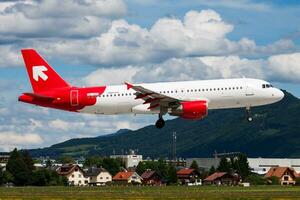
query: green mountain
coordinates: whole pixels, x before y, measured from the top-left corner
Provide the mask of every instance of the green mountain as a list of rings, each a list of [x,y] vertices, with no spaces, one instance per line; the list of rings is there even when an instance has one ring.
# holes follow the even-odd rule
[[[114,152],[118,154],[129,149],[138,149],[138,152],[146,157],[170,157],[172,154],[172,136],[173,132],[177,132],[177,156],[182,157],[211,157],[214,152],[223,152],[240,151],[252,157],[300,157],[300,100],[285,91],[285,98],[280,102],[271,105],[259,107],[252,109],[254,120],[251,124],[245,120],[245,109],[235,109],[210,111],[209,115],[205,119],[198,121],[189,121],[179,118],[167,121],[165,127],[159,130],[152,125],[140,129],[135,131],[127,130],[123,130],[115,134],[91,138],[83,138],[73,139],[46,148],[29,150],[32,156],[47,156],[57,157],[63,155],[81,156],[92,155],[109,155]]]

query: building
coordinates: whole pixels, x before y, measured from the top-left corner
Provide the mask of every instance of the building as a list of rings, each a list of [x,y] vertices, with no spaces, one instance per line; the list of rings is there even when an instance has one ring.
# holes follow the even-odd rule
[[[2,164],[6,164],[8,162],[10,155],[8,154],[0,154],[0,163]]]
[[[136,183],[141,184],[142,182],[142,178],[135,172],[131,172],[125,171],[127,172],[119,172],[114,176],[112,180],[115,182],[130,183]]]
[[[273,167],[288,167],[293,168],[296,172],[300,173],[300,159],[294,158],[248,158],[249,165],[252,171],[258,174],[265,174]]]
[[[182,183],[180,184],[186,184],[198,182],[202,182],[200,180],[200,174],[197,170],[193,169],[186,168],[182,169],[181,168],[178,172],[177,170],[177,177],[179,181],[180,182]]]
[[[139,162],[143,161],[143,159],[142,155],[136,155],[134,151],[132,150],[130,150],[128,155],[112,155],[109,157],[113,158],[117,158],[121,159],[124,163],[126,168],[132,168],[136,167],[139,163]]]
[[[145,185],[162,185],[162,178],[159,174],[158,175],[156,171],[149,170],[145,171],[141,176],[143,185],[144,184]]]
[[[300,173],[300,159],[296,158],[248,158],[249,167],[250,167],[252,172],[262,175],[267,173],[271,167],[289,167],[293,168],[296,172]],[[190,166],[194,159],[196,161],[199,167],[207,171],[213,166],[216,168],[218,167],[221,159],[216,157],[217,158],[190,158],[186,159],[187,165],[188,166]]]
[[[192,162],[195,160],[197,163],[199,167],[200,168],[204,170],[205,171],[209,171],[209,170],[213,165],[216,169],[218,167],[221,159],[219,158],[187,158],[186,161],[186,166],[191,166]]]
[[[94,186],[101,185],[107,185],[105,184],[112,181],[112,177],[110,173],[106,170],[104,168],[90,167],[85,173],[85,177],[88,177],[89,179],[89,185],[96,185]]]
[[[279,183],[282,185],[295,185],[297,176],[298,177],[300,177],[293,168],[287,167],[271,167],[267,173],[266,172],[265,178],[270,179],[273,177],[277,177],[279,179]]]
[[[86,178],[84,172],[78,165],[69,164],[61,166],[57,170],[57,172],[59,175],[67,177],[69,184],[69,185],[80,186],[84,186],[88,185],[89,181],[89,178]]]
[[[215,173],[211,175],[204,179],[204,184],[211,185],[236,185],[240,182],[240,178],[238,174],[231,174],[224,172],[215,172]]]

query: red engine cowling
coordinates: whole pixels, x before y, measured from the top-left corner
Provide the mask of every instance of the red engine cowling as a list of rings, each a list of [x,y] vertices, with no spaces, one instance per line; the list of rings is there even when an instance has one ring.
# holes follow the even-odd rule
[[[192,101],[190,102],[183,102],[181,103],[182,107],[182,114],[179,116],[185,119],[201,119],[208,115],[208,109],[207,102],[205,101]]]

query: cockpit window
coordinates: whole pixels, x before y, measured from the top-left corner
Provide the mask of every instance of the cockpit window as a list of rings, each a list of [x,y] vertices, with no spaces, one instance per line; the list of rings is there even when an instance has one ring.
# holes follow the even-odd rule
[[[264,84],[263,83],[262,88],[272,88],[274,86],[270,84]]]

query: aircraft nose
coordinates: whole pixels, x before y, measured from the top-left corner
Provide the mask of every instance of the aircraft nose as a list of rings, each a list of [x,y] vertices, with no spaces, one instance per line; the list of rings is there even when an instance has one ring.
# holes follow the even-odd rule
[[[272,95],[274,99],[276,99],[278,101],[282,100],[284,97],[284,93],[279,89],[275,89],[275,90]]]

